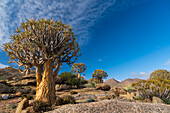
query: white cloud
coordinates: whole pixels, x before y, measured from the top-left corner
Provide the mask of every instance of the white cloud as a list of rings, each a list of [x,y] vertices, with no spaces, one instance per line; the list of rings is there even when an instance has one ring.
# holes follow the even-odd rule
[[[120,80],[116,80],[120,82],[122,81]]]
[[[0,68],[4,68],[9,66],[7,65],[3,65],[5,64],[0,63]]]
[[[131,72],[131,77],[135,78],[144,79],[148,79],[150,75],[150,72],[141,72],[137,73],[135,72]]]
[[[61,20],[66,23],[71,25],[75,30],[74,29],[75,34],[77,34],[80,45],[86,44],[88,41],[90,28],[92,26],[97,22],[97,20],[107,15],[107,13],[103,13],[108,9],[113,12],[113,11],[129,7],[129,6],[141,3],[140,1],[136,0],[109,0],[105,1],[101,0],[49,0],[0,0],[0,45],[5,42],[9,41],[8,37],[15,31],[16,27],[20,25],[21,22],[25,21],[25,18],[29,18],[27,19],[34,18],[38,19],[41,18],[52,18],[56,20]],[[142,0],[145,1],[149,1],[147,0]]]

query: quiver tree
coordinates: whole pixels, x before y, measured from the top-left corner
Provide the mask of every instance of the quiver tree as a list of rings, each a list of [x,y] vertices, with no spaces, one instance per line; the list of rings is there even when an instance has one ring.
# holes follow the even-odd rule
[[[79,47],[74,34],[70,25],[68,25],[59,21],[50,20],[44,19],[37,20],[31,19],[32,20],[28,20],[25,22],[21,23],[21,25],[11,37],[11,41],[8,43],[3,44],[3,49],[7,52],[10,57],[10,62],[14,62],[18,65],[19,69],[24,70],[29,66],[37,68],[36,69],[36,77],[37,83],[36,96],[35,100],[38,100],[51,104],[51,105],[55,103],[55,76],[58,74],[60,67],[64,62],[70,65],[74,63],[79,55]]]
[[[154,79],[158,77],[162,77],[161,78],[170,80],[170,72],[166,70],[163,70],[160,69],[156,70],[150,74],[150,79]]]
[[[74,63],[71,70],[73,73],[77,73],[78,74],[78,78],[81,78],[81,73],[84,73],[86,69],[87,68],[85,64],[81,63]]]
[[[102,80],[109,76],[107,74],[104,70],[98,69],[97,70],[96,69],[92,75],[93,80],[97,80],[97,83],[102,83],[104,81]]]

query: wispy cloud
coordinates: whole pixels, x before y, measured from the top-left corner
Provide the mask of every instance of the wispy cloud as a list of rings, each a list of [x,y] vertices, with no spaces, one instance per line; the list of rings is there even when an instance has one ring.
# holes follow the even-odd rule
[[[7,65],[3,65],[5,64],[0,63],[0,68],[4,68],[9,66]]]
[[[88,42],[89,35],[89,31],[90,27],[94,25],[98,19],[99,19],[103,17],[108,14],[107,13],[103,13],[108,9],[112,12],[119,9],[126,8],[132,5],[141,3],[141,1],[135,0],[1,0],[0,3],[0,44],[1,46],[2,42],[7,42],[9,41],[8,37],[15,31],[16,27],[20,25],[21,22],[25,21],[25,18],[29,18],[27,19],[34,18],[36,19],[41,18],[52,18],[56,20],[61,20],[66,23],[71,25],[75,30],[74,29],[75,34],[77,34],[80,45],[82,45]],[[149,1],[147,0],[143,0],[142,2],[145,1]]]
[[[170,64],[170,59],[167,59],[169,60],[164,63],[165,66],[169,66]]]
[[[150,72],[138,72],[140,73],[135,72],[131,72],[131,77],[136,78],[144,79],[148,79],[150,75]]]
[[[99,62],[103,61],[101,60],[103,59],[98,59]]]

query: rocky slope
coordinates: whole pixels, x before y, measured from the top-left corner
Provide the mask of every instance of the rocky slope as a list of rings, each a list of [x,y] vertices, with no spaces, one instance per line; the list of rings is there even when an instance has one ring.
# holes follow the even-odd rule
[[[46,112],[47,113],[169,113],[170,111],[170,105],[160,104],[143,103],[127,102],[115,100],[103,100],[103,101],[88,103],[84,103],[73,105],[64,105],[60,107],[59,108],[52,111]]]

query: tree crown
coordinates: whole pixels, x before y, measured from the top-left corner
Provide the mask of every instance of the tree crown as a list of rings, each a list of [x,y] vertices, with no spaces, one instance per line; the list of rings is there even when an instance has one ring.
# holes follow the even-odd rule
[[[76,72],[81,73],[85,72],[86,68],[87,68],[85,64],[81,63],[74,63],[71,70],[72,72]]]
[[[3,44],[3,48],[8,54],[9,57],[10,55],[9,63],[15,62],[19,67],[20,69],[23,68],[35,66],[39,66],[43,65],[46,60],[51,59],[53,60],[54,68],[60,61],[61,63],[65,62],[69,65],[75,62],[80,54],[79,55],[79,50],[80,50],[74,34],[72,30],[71,26],[61,22],[62,21],[57,21],[46,19],[39,19],[37,20],[33,19],[27,20],[28,21],[21,23],[21,25],[11,37],[11,41],[8,43]]]

